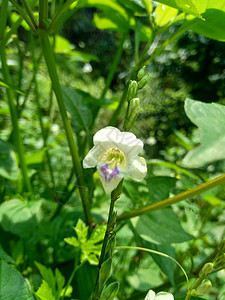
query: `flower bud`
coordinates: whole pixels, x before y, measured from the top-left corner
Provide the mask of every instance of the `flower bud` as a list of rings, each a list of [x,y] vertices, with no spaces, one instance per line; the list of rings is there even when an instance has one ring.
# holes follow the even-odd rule
[[[214,266],[218,267],[224,263],[225,261],[225,253],[224,253],[217,255],[213,261]]]
[[[137,75],[138,81],[142,79],[143,78],[145,74],[145,70],[146,66],[143,66],[139,71]]]
[[[132,79],[129,84],[127,95],[127,101],[129,101],[135,97],[137,92],[138,84],[136,81],[132,81]]]
[[[139,114],[140,108],[140,99],[138,98],[133,98],[130,102],[128,110],[126,117],[124,126],[125,130],[130,130],[133,126]]]
[[[116,296],[119,290],[119,282],[114,282],[110,284],[103,292],[99,300],[113,300]]]
[[[210,290],[212,286],[211,281],[207,279],[205,279],[197,288],[192,290],[191,295],[196,296],[203,296],[207,294]]]
[[[138,83],[138,89],[142,89],[148,82],[150,78],[150,75],[148,74],[144,76]]]
[[[111,274],[112,257],[111,257],[105,261],[102,265],[99,272],[99,279],[98,283],[99,289],[97,290],[101,291],[103,288],[106,282],[110,276]]]
[[[205,277],[210,273],[211,273],[212,270],[214,265],[212,264],[214,263],[208,262],[210,263],[206,263],[201,270],[199,274],[199,276],[200,278]]]

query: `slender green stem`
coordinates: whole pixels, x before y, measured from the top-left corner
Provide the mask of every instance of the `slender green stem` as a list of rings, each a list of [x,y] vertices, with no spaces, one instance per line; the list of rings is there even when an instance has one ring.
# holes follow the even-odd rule
[[[58,23],[60,23],[61,17],[67,10],[70,6],[72,4],[78,0],[68,0],[61,8],[56,14],[52,20],[49,26],[48,25],[48,29],[50,33],[54,33],[58,27]]]
[[[48,0],[39,0],[39,27],[42,28],[46,28],[46,23],[48,16]]]
[[[90,210],[90,206],[88,194],[88,189],[86,186],[77,147],[74,138],[71,126],[67,114],[61,88],[57,74],[56,65],[52,48],[50,44],[48,36],[46,31],[39,29],[39,35],[40,41],[45,59],[49,74],[52,84],[57,100],[64,127],[68,142],[72,159],[74,170],[76,175],[78,179],[80,196],[81,196],[86,222],[89,226],[92,222],[92,218]]]
[[[35,17],[29,4],[26,0],[21,0],[22,3],[32,23],[35,29],[39,28],[38,27],[38,23]]]
[[[2,1],[1,5],[0,16],[0,39],[1,43],[4,36],[6,28],[7,20],[8,13],[7,15],[8,7],[8,0],[6,1]]]
[[[8,100],[13,128],[13,132],[16,149],[18,153],[19,161],[22,173],[25,186],[26,190],[31,194],[32,193],[32,189],[29,177],[26,163],[25,158],[25,154],[21,136],[18,121],[18,117],[15,104],[14,101],[15,97],[14,92],[12,89],[6,89],[6,92]],[[2,70],[3,76],[5,81],[10,85],[12,84],[11,78],[6,58],[5,48],[2,48],[0,52],[1,59],[2,65]],[[2,10],[1,13],[3,13],[7,14],[7,11],[3,12]],[[4,5],[5,9],[6,8],[8,7]]]
[[[23,18],[27,23],[30,28],[31,28],[32,32],[36,35],[36,29],[37,29],[35,25],[33,23],[29,18],[27,14],[23,9],[17,2],[16,0],[10,0],[10,1],[16,8],[18,12]]]
[[[225,175],[216,178],[200,185],[194,188],[187,191],[181,193],[175,196],[158,202],[140,209],[123,214],[121,216],[117,217],[117,221],[120,221],[138,216],[154,211],[164,208],[170,205],[174,204],[192,197],[200,194],[208,190],[221,184],[225,183]]]
[[[107,246],[111,232],[113,229],[115,225],[114,220],[113,222],[114,214],[114,206],[116,201],[120,196],[122,189],[123,181],[121,181],[117,188],[111,193],[111,199],[109,211],[108,216],[107,226],[104,238],[100,256],[99,260],[98,269],[98,273],[93,294],[91,299],[94,300],[98,300],[100,296],[99,294],[98,287],[99,275],[102,264],[104,262]]]

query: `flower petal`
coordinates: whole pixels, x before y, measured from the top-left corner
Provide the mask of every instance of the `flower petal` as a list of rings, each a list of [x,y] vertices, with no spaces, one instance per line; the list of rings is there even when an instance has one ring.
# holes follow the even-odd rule
[[[99,146],[100,148],[100,144],[103,148],[107,149],[112,148],[118,148],[126,155],[127,159],[129,159],[138,155],[143,148],[143,142],[139,139],[137,139],[135,135],[133,133],[127,132],[122,132],[118,129],[114,127],[110,126],[107,127],[102,129],[97,132],[94,136],[94,145]]]
[[[88,153],[85,157],[83,161],[83,167],[86,168],[93,168],[98,164],[100,155],[101,155],[101,151],[100,153],[99,148],[94,146]]]
[[[143,180],[147,173],[147,167],[145,159],[141,157],[136,157],[132,159],[129,162],[128,168],[126,170],[126,175],[132,178],[137,181],[139,181]]]
[[[161,292],[157,293],[157,294],[155,298],[155,300],[174,300],[174,298],[172,294],[170,293],[164,292]]]
[[[155,300],[155,292],[153,290],[149,290],[149,291],[146,296],[145,299],[146,300]]]
[[[100,177],[101,182],[106,193],[107,194],[111,193],[118,185],[124,176],[124,173],[120,171],[122,170],[119,167],[117,170],[117,171],[116,175],[112,176],[111,177],[109,173],[107,174],[106,170],[108,166],[107,164],[99,164],[97,167],[98,172]],[[113,170],[110,171],[113,172]]]

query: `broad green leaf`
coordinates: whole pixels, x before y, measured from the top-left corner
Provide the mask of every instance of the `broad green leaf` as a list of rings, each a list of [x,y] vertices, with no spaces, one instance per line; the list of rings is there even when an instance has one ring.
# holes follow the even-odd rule
[[[127,9],[129,9],[133,11],[135,15],[137,13],[142,13],[144,12],[146,7],[145,6],[143,2],[141,1],[143,0],[125,0],[127,1],[121,0],[119,0],[117,1]]]
[[[84,104],[82,100],[84,100],[83,99],[82,95],[78,93],[74,90],[65,86],[62,86],[62,88],[63,94],[67,109],[71,115],[72,119],[72,126],[76,133],[83,129],[87,132],[89,132],[89,131],[88,127],[91,121],[91,114],[90,110],[87,105]]]
[[[159,26],[161,27],[164,26],[174,19],[178,13],[178,10],[169,6],[161,4],[160,4],[156,7],[155,11],[155,15],[156,15],[155,19],[155,23]]]
[[[37,296],[42,300],[55,300],[57,299],[53,296],[52,292],[52,290],[49,286],[48,283],[44,280],[43,280],[41,285],[36,293]]]
[[[186,13],[191,14],[199,18],[201,17],[199,12],[196,6],[195,1],[191,0],[160,0],[156,1],[159,2],[163,4],[165,4],[172,7],[182,11]]]
[[[35,236],[36,232],[37,220],[36,215],[38,215],[40,211],[41,205],[41,201],[32,201],[28,202],[17,199],[13,199],[8,201],[3,202],[0,206],[0,223],[3,229],[19,236],[23,238],[31,238]]]
[[[120,18],[117,14],[113,14],[112,11],[107,11],[100,13],[96,13],[94,14],[93,23],[98,29],[105,30],[112,30],[125,33],[128,29],[128,23],[127,21],[124,25],[124,20]]]
[[[0,299],[9,300],[15,299],[16,300],[34,300],[34,298],[28,284],[21,274],[14,268],[9,265],[3,260],[1,258],[0,263]]]
[[[47,149],[47,147],[39,151],[34,153],[35,154],[27,154],[26,157],[26,164],[28,165],[32,165],[41,164],[43,161],[45,157],[45,153]]]
[[[17,180],[19,176],[19,171],[18,166],[16,160],[15,154],[14,154],[12,146],[8,143],[4,141],[0,140],[0,176],[12,180]]]
[[[147,241],[152,242],[156,244],[162,244],[169,243],[167,244],[176,243],[181,243],[189,240],[194,237],[184,231],[179,222],[175,214],[171,208],[168,208],[157,211],[132,219],[131,221],[137,233],[143,239]]]
[[[186,20],[182,26],[181,25],[181,29],[186,27],[197,33],[212,39],[220,41],[225,41],[225,33],[223,29],[225,25],[225,11],[213,8],[211,8],[204,11],[206,12],[202,14],[203,20],[196,18],[190,20]]]
[[[194,124],[198,126],[200,131],[201,145],[189,151],[183,160],[183,165],[187,167],[194,168],[202,167],[206,164],[216,161],[220,160],[225,159],[225,121],[224,123],[225,115],[225,107],[219,104],[211,103],[205,103],[198,101],[187,99],[185,103],[185,111],[187,115]]]
[[[14,259],[7,254],[2,247],[0,243],[0,259],[3,259],[8,262],[13,264],[14,263],[15,263]]]
[[[169,197],[169,193],[171,189],[175,187],[176,181],[176,179],[172,177],[163,176],[159,176],[157,177],[151,177],[147,180],[147,184],[149,191],[149,201],[152,203],[154,203],[165,199]]]
[[[56,267],[55,273],[55,277],[57,288],[57,297],[59,298],[60,295],[62,291],[65,284],[65,279],[64,277],[58,269]]]

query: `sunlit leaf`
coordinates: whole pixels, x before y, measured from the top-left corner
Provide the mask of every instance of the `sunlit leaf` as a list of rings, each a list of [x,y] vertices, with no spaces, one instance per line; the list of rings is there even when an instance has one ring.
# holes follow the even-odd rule
[[[34,300],[34,298],[28,284],[21,274],[14,268],[7,264],[5,261],[1,259],[0,262],[0,298],[6,300],[18,299],[29,300]]]
[[[43,280],[41,285],[36,293],[37,296],[42,300],[54,300],[57,299],[53,296],[52,291],[48,284],[45,280]]]
[[[182,11],[186,13],[191,14],[199,18],[201,18],[200,14],[196,6],[195,1],[191,0],[160,0],[156,1],[159,2],[163,4],[165,4],[172,7]]]
[[[187,99],[185,103],[185,110],[187,115],[194,124],[198,126],[200,131],[201,145],[189,151],[183,160],[183,165],[187,167],[194,168],[202,167],[206,164],[219,160],[225,159],[225,121],[224,123],[225,115],[225,107],[219,104],[211,103],[205,103],[198,101]]]
[[[169,6],[160,4],[160,5],[157,6],[155,10],[156,17],[155,18],[155,22],[159,27],[163,26],[167,24],[174,19],[177,14],[178,14],[178,10],[174,8],[170,7]]]

